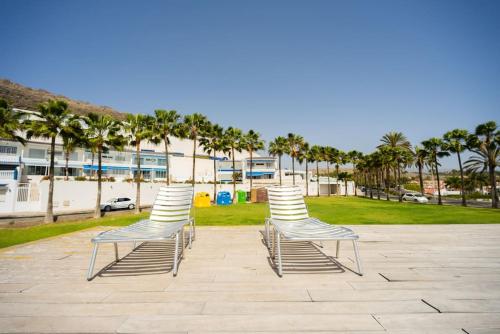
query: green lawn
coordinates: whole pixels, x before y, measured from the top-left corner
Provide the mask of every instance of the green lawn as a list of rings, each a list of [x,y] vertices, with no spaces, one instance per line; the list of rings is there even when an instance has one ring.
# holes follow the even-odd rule
[[[306,200],[312,216],[319,218],[329,223],[346,225],[363,224],[472,224],[481,223],[485,224],[500,223],[500,211],[492,209],[466,208],[455,206],[447,206],[425,205],[380,201],[361,198],[324,197],[320,198],[310,198]],[[148,217],[148,213],[143,213],[138,216],[131,214],[107,217],[95,220],[91,219],[77,222],[57,223],[25,228],[14,228],[0,229],[0,248],[97,226],[121,226],[130,224],[142,218]],[[211,226],[254,225],[263,224],[263,220],[267,215],[267,204],[239,204],[222,207],[196,208],[194,214],[198,226]]]

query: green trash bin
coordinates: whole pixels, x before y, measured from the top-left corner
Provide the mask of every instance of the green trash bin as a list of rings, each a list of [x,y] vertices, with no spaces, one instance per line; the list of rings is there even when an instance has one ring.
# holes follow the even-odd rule
[[[247,196],[246,192],[242,190],[238,190],[237,193],[237,202],[240,203],[246,203],[246,200]]]

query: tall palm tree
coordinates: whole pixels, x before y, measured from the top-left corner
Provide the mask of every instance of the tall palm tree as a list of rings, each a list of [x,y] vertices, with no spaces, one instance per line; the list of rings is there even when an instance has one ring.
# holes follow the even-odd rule
[[[253,166],[253,152],[264,149],[264,141],[260,138],[260,134],[259,133],[254,131],[255,130],[249,130],[248,133],[243,136],[243,144],[245,148],[249,153],[250,157],[250,189],[252,189],[253,183],[253,176],[252,172]]]
[[[236,200],[236,179],[235,160],[235,151],[242,152],[242,137],[243,135],[241,130],[233,127],[228,127],[224,133],[225,138],[229,144],[230,148],[230,153],[232,160],[232,168],[233,176],[232,174],[233,188],[233,202],[237,201]]]
[[[305,169],[306,177],[306,197],[310,196],[309,195],[309,176],[308,174],[309,170],[308,168],[309,162],[314,162],[314,158],[312,156],[309,144],[305,141],[304,143],[297,158],[297,159],[301,165],[304,161],[305,162],[305,166],[306,170]]]
[[[228,153],[229,151],[229,146],[225,137],[224,136],[224,130],[220,125],[214,124],[207,127],[206,135],[200,139],[200,144],[204,149],[205,152],[213,155],[214,182],[213,196],[214,200],[214,204],[216,204],[217,184],[217,152]]]
[[[498,192],[496,188],[496,178],[495,171],[496,167],[500,165],[499,157],[500,145],[500,132],[497,128],[496,122],[492,121],[478,125],[475,130],[474,135],[469,138],[468,143],[471,148],[471,151],[477,155],[473,157],[467,162],[469,168],[478,169],[482,162],[484,170],[488,170],[489,176],[489,181],[491,188],[492,208],[498,208]]]
[[[362,157],[362,153],[355,150],[351,150],[353,151],[349,151],[347,154],[352,164],[353,168],[353,177],[356,183],[356,170],[357,172],[356,166],[358,162]],[[354,190],[354,195],[357,196],[357,186],[355,183]]]
[[[63,150],[65,162],[65,180],[67,181],[69,178],[69,161],[71,153],[73,153],[77,147],[83,145],[84,138],[82,137],[81,130],[77,130],[74,134],[62,135],[63,146]]]
[[[199,137],[203,137],[208,127],[209,123],[207,117],[203,115],[198,113],[193,114],[184,116],[183,123],[183,133],[185,137],[193,141],[193,153],[192,160],[193,158],[192,171],[192,186],[194,187],[195,183],[196,161],[197,142]]]
[[[22,120],[25,113],[19,112],[15,112],[8,104],[4,99],[0,99],[0,138],[8,139],[20,142],[21,144],[25,145],[26,141],[24,138],[18,135],[18,132],[23,129],[23,125]]]
[[[382,166],[382,170],[385,171],[384,184],[384,190],[386,194],[386,200],[390,202],[390,195],[389,197],[390,187],[390,172],[391,168],[394,163],[393,157],[394,155],[392,152],[394,149],[390,147],[382,147],[378,149],[380,159]]]
[[[411,145],[406,136],[401,132],[397,132],[393,131],[384,135],[381,139],[382,144],[376,148],[388,147],[392,148],[393,157],[396,164],[395,173],[395,177],[397,181],[397,187],[399,195],[399,201],[402,202],[401,183],[401,171],[402,157],[406,152],[411,150]]]
[[[314,144],[311,148],[311,161],[315,161],[316,163],[316,167],[317,187],[317,197],[321,196],[320,195],[319,168],[319,163],[323,161],[323,157],[322,150],[321,146],[315,145]]]
[[[467,147],[467,140],[470,135],[467,130],[463,129],[455,129],[444,134],[443,138],[446,145],[446,149],[452,153],[456,153],[459,165],[461,183],[461,187],[462,205],[465,206],[467,205],[466,201],[465,190],[464,176],[462,162],[460,153],[464,151]]]
[[[170,185],[170,177],[169,154],[169,149],[170,141],[169,136],[175,136],[179,126],[178,122],[181,116],[174,110],[167,110],[159,109],[154,111],[155,115],[154,136],[159,140],[163,141],[165,148],[165,155],[166,179],[167,185]]]
[[[427,165],[428,153],[426,150],[418,146],[414,146],[414,161],[415,165],[418,169],[419,181],[420,191],[423,196],[424,194],[423,174],[423,170],[426,165]]]
[[[151,115],[133,114],[127,114],[125,122],[123,122],[123,128],[125,133],[126,133],[128,144],[136,148],[136,169],[137,169],[135,178],[136,184],[136,194],[135,213],[140,213],[140,188],[142,175],[141,168],[141,143],[144,141],[154,141],[154,119]]]
[[[99,218],[101,215],[101,208],[100,210],[102,187],[102,153],[107,151],[111,148],[122,150],[126,140],[120,132],[122,128],[120,122],[108,115],[102,114],[89,113],[82,118],[85,124],[84,135],[86,139],[86,145],[94,151],[96,152],[98,160],[97,179],[97,186],[98,184],[96,204],[94,214],[94,218]],[[136,203],[137,206],[140,203]]]
[[[279,178],[280,186],[282,185],[282,166],[281,161],[284,154],[288,153],[288,149],[287,140],[285,137],[279,136],[269,143],[268,153],[272,156],[274,157],[278,157]]]
[[[287,137],[288,145],[289,146],[288,153],[290,156],[292,160],[292,173],[293,185],[295,185],[295,160],[298,156],[302,146],[304,142],[304,138],[302,136],[291,133],[289,133]]]
[[[322,156],[322,160],[326,162],[327,172],[328,197],[329,196],[331,195],[330,175],[330,171],[329,166],[330,168],[330,163],[335,161],[335,155],[337,154],[338,150],[332,147],[328,146],[322,146],[321,149]],[[337,181],[337,185],[338,187],[338,183]]]
[[[443,151],[444,142],[439,138],[434,137],[424,141],[421,143],[426,151],[430,161],[432,162],[431,167],[435,168],[436,177],[438,186],[437,185],[438,191],[438,205],[442,205],[442,201],[440,187],[440,183],[438,167],[439,165],[438,158],[450,155],[444,149]]]
[[[340,174],[339,172],[338,178],[339,180],[343,180],[344,182],[345,192],[344,196],[346,197],[348,196],[347,191],[347,185],[348,181],[352,179],[352,175],[350,173],[346,172],[341,172]]]
[[[44,221],[47,223],[53,222],[53,205],[54,183],[55,146],[56,138],[64,132],[69,132],[71,131],[70,127],[73,125],[71,113],[66,102],[61,100],[48,100],[48,101],[38,106],[38,110],[34,114],[35,118],[24,122],[27,130],[26,135],[28,139],[35,137],[50,139],[50,154],[49,177],[49,191],[48,196],[47,209]]]

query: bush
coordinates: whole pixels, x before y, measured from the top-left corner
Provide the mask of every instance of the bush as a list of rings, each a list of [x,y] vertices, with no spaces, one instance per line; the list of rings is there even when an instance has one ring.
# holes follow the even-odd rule
[[[85,181],[88,179],[84,176],[77,176],[73,179],[76,181]]]

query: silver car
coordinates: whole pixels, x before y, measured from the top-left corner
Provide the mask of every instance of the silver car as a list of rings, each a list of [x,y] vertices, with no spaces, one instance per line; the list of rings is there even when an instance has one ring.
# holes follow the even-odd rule
[[[135,208],[135,202],[129,198],[125,197],[120,197],[118,198],[113,198],[109,200],[102,204],[101,205],[101,210],[108,212],[112,210],[121,209],[129,209],[131,210]]]
[[[402,197],[403,200],[408,201],[416,202],[421,203],[428,203],[428,199],[424,196],[422,194],[416,193],[405,193]]]

